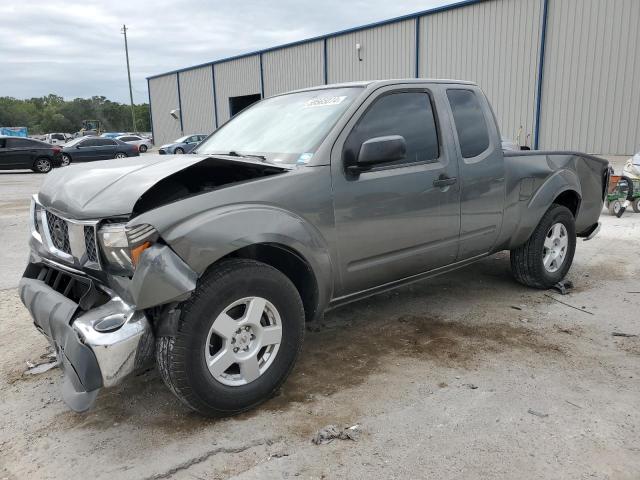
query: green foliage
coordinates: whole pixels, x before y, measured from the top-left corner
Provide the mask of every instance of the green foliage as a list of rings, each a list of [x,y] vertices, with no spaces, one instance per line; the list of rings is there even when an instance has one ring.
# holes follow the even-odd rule
[[[99,120],[103,131],[135,131],[146,132],[151,130],[148,104],[135,105],[136,128],[132,129],[131,106],[111,101],[102,96],[94,96],[89,99],[77,98],[67,102],[61,97],[54,94],[50,94],[44,97],[21,100],[10,97],[0,97],[0,126],[7,127],[27,127],[30,134],[42,134],[54,132],[65,132],[72,133],[78,131],[82,126],[82,120],[91,119]]]

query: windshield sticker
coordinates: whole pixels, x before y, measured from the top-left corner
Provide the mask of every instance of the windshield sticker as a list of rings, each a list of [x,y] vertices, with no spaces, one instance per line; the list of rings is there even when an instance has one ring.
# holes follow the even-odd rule
[[[304,153],[300,155],[296,163],[299,165],[304,165],[308,163],[313,156],[313,153]]]
[[[332,97],[323,97],[311,99],[306,102],[303,107],[304,108],[316,107],[337,105],[343,102],[348,96],[334,96]]]

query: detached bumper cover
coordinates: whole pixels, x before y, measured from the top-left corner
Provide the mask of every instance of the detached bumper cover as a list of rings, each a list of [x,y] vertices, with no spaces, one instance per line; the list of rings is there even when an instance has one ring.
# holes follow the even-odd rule
[[[64,373],[63,398],[74,411],[84,411],[92,406],[101,387],[109,387],[118,383],[125,377],[146,363],[153,353],[154,338],[150,324],[143,312],[134,310],[131,306],[116,297],[98,307],[85,311],[81,310],[78,304],[58,292],[41,280],[23,277],[19,285],[21,299],[30,312],[38,329],[44,333],[55,350]]]

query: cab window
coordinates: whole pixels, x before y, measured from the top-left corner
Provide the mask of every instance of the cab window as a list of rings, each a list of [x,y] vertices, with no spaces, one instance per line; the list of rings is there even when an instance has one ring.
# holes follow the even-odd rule
[[[487,125],[481,106],[476,95],[473,91],[460,89],[449,89],[447,95],[452,111],[461,151],[463,158],[470,158],[478,156],[488,148],[490,143]]]
[[[430,96],[424,92],[400,92],[385,95],[376,100],[363,115],[350,134],[345,144],[344,159],[346,165],[355,163],[362,144],[371,138],[393,135],[400,135],[406,140],[407,153],[405,158],[396,162],[385,163],[385,166],[421,162],[436,162],[439,156],[439,146],[437,128]]]

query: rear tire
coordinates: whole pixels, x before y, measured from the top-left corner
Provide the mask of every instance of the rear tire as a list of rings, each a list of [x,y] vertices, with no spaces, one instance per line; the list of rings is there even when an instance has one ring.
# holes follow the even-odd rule
[[[115,158],[118,159],[127,158],[127,154],[122,152],[118,152],[115,154]]]
[[[139,146],[139,152],[141,153],[145,153],[147,150],[147,146],[143,144]]]
[[[513,276],[518,282],[530,287],[542,289],[548,289],[563,279],[571,267],[576,247],[575,219],[571,211],[562,205],[553,204],[544,215],[525,244],[511,251],[510,259]]]
[[[632,205],[633,211],[636,213],[640,213],[640,197],[633,199]]]
[[[32,168],[33,171],[37,173],[41,173],[45,174],[51,171],[53,167],[52,166],[52,161],[45,157],[40,158],[36,159]]]
[[[165,384],[188,407],[205,416],[217,417],[237,414],[252,408],[270,398],[284,382],[292,369],[302,347],[305,317],[301,298],[293,283],[280,271],[266,264],[252,260],[234,259],[222,262],[209,271],[201,278],[193,295],[181,305],[181,313],[175,336],[158,337],[156,347],[157,365]],[[274,331],[279,324],[280,337],[274,337]]]

